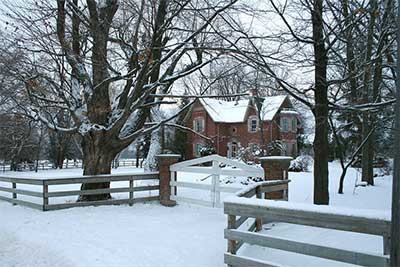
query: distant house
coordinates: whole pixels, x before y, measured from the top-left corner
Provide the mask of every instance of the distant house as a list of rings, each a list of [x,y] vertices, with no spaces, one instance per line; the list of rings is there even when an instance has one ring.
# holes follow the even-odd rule
[[[231,101],[226,101],[215,99],[200,99],[193,106],[191,112],[187,118],[186,122],[186,126],[191,128],[195,131],[213,139],[209,141],[191,132],[188,137],[187,154],[189,158],[199,157],[201,149],[206,146],[212,146],[219,155],[230,157],[236,156],[237,152],[240,147],[247,147],[253,144],[257,144],[261,147],[263,143],[268,154],[296,156],[297,152],[297,147],[298,115],[288,97],[283,95],[259,98],[251,97],[245,100]],[[274,143],[279,143],[281,149],[272,153],[268,145]],[[256,107],[256,98],[261,108],[260,117]],[[258,121],[261,117],[262,122]],[[260,125],[262,125],[262,132]]]

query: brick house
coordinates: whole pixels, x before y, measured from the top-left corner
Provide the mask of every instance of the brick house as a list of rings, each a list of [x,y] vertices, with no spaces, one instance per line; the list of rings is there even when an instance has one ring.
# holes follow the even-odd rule
[[[258,114],[255,102],[256,97],[250,97],[249,99],[233,101],[226,101],[215,99],[199,99],[193,106],[186,120],[186,126],[191,128],[195,131],[210,138],[213,141],[209,141],[193,133],[189,133],[186,152],[188,158],[200,157],[200,149],[206,146],[213,146],[217,154],[228,157],[234,157],[240,147],[246,147],[256,143],[261,147],[263,143],[268,154],[268,145],[273,141],[279,140],[282,145],[281,151],[273,153],[282,155],[297,156],[297,150],[298,114],[294,109],[292,104],[288,97],[283,95],[258,98],[262,100],[260,116]],[[260,123],[259,118],[263,121]]]

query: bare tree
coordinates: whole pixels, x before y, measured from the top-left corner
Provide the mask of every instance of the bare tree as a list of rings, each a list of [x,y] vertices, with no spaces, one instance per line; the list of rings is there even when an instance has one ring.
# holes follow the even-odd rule
[[[10,168],[13,172],[18,170],[18,165],[24,162],[31,163],[33,168],[33,163],[39,150],[37,142],[38,136],[36,123],[23,116],[14,114],[0,114],[0,158],[10,161]]]
[[[272,11],[275,12],[285,25],[286,29],[276,34],[271,33],[264,36],[253,36],[232,21],[230,25],[243,35],[243,39],[247,40],[247,45],[234,44],[241,52],[237,57],[249,65],[262,71],[267,75],[275,79],[277,85],[297,100],[308,106],[313,112],[315,119],[315,128],[314,151],[315,156],[314,167],[314,204],[329,204],[328,179],[328,112],[329,108],[328,93],[327,68],[328,64],[328,52],[331,48],[329,31],[325,28],[323,0],[307,1],[296,7],[301,9],[311,17],[307,18],[302,18],[301,21],[304,25],[297,27],[298,33],[291,25],[285,13],[286,5],[280,7],[272,0],[270,0]],[[303,66],[312,62],[314,74],[313,83],[310,87],[303,90],[299,89],[288,81],[283,79],[277,75],[276,68],[276,64],[281,64],[281,68],[286,64]],[[255,40],[265,40],[273,43],[269,45],[278,51],[265,51],[262,45],[257,44]],[[310,26],[312,30],[311,32],[304,29]],[[299,52],[299,47],[304,48],[304,52]],[[299,60],[299,55],[308,57]],[[282,42],[289,47],[282,48]],[[285,55],[281,50],[285,50],[289,53]],[[312,50],[311,55],[309,51],[310,46]]]
[[[373,1],[366,4],[370,8],[368,12],[361,2],[355,1],[343,1],[342,5],[338,6],[335,1],[324,0],[306,1],[290,1],[281,2],[270,0],[270,6],[266,5],[262,13],[275,14],[271,20],[280,19],[284,27],[277,30],[272,27],[260,34],[255,34],[233,20],[229,22],[238,34],[242,35],[242,41],[234,45],[240,52],[236,54],[237,59],[250,66],[261,70],[275,79],[280,88],[284,89],[290,96],[306,105],[314,113],[315,125],[314,152],[315,156],[314,167],[314,204],[329,204],[328,179],[329,127],[328,120],[329,110],[351,111],[352,116],[348,120],[358,120],[360,113],[368,114],[368,122],[374,122],[377,112],[393,103],[390,92],[386,97],[381,97],[380,90],[384,87],[390,88],[390,79],[387,72],[390,67],[389,59],[393,59],[390,49],[394,43],[390,38],[393,27],[392,19],[390,15],[392,1],[388,0],[379,5],[379,12],[374,11]],[[371,154],[371,146],[366,136],[370,134],[370,128],[364,127],[364,139],[367,143],[363,148]],[[292,74],[289,78],[284,78],[276,72],[278,68],[283,68]],[[360,101],[360,96],[358,92],[360,88],[366,88],[369,93],[364,101]],[[376,17],[379,30],[372,26],[369,19],[372,15]],[[356,42],[352,41],[359,36],[365,37],[365,42]],[[371,53],[366,48],[369,39],[371,44]],[[295,79],[299,72],[304,74],[300,79]],[[387,55],[387,63],[379,60]],[[373,27],[368,33],[368,26]],[[354,148],[360,147],[360,142]],[[350,92],[350,97],[346,96]]]
[[[158,122],[153,126],[145,128],[144,124],[152,109],[163,103],[163,97],[169,93],[174,82],[202,68],[222,54],[216,48],[207,53],[207,47],[216,47],[213,32],[209,24],[227,11],[237,0],[215,1],[171,1],[167,0],[151,1],[124,1],[110,0],[98,1],[58,0],[55,7],[50,2],[42,0],[28,3],[21,8],[9,3],[9,11],[13,23],[18,26],[19,31],[15,39],[29,54],[25,60],[29,69],[18,73],[24,81],[34,106],[28,109],[27,113],[43,121],[52,130],[81,134],[84,163],[84,175],[110,174],[112,159],[137,138],[149,133],[178,115]],[[72,127],[64,128],[57,124],[53,114],[46,107],[64,109],[69,111],[74,122]],[[109,187],[108,183],[82,184],[82,190],[105,188]],[[111,197],[103,194],[101,195],[80,196],[80,200],[97,200]],[[23,46],[20,41],[28,45]]]

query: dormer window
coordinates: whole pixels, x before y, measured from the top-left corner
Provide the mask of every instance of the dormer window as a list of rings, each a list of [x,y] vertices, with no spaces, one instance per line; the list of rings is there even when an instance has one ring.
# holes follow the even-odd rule
[[[194,119],[193,123],[193,127],[194,131],[200,133],[204,132],[205,128],[205,121],[203,117],[198,117]]]
[[[258,117],[256,116],[250,116],[248,120],[248,131],[253,133],[256,132],[257,132],[259,121],[258,122]]]

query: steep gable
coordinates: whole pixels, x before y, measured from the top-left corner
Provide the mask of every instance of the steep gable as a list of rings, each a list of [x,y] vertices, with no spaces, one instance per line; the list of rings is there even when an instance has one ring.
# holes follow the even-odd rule
[[[206,110],[214,122],[229,123],[236,123],[243,122],[245,119],[246,112],[248,108],[249,104],[249,100],[229,101],[220,100],[214,99],[201,99],[200,102]]]
[[[246,121],[249,107],[255,106],[250,99],[241,100],[235,101],[227,101],[215,99],[200,99],[199,103],[201,104],[214,122],[221,123],[241,123]],[[285,95],[279,95],[277,96],[272,96],[264,97],[263,100],[261,112],[261,119],[264,121],[271,121],[275,116],[286,101],[290,102],[289,98]]]
[[[273,119],[283,104],[287,97],[286,95],[280,95],[276,96],[264,97],[264,100],[262,104],[261,115],[261,119],[264,121],[269,121],[273,120]]]

